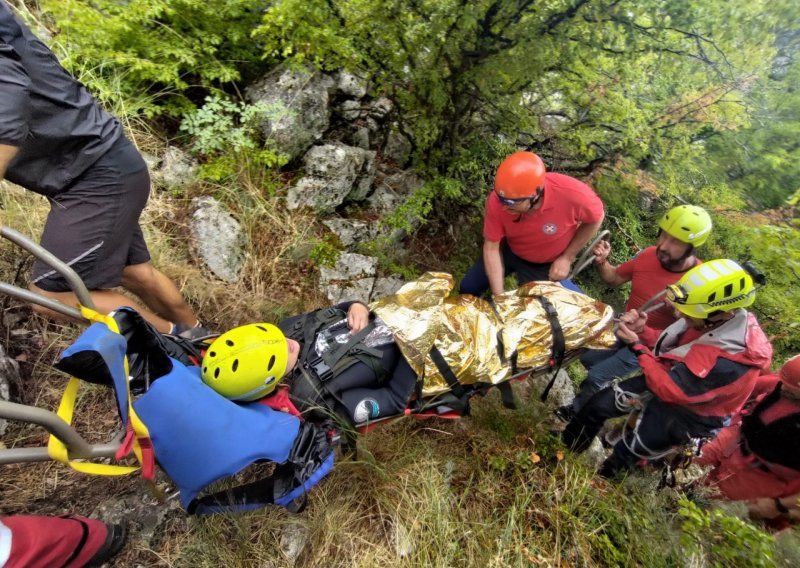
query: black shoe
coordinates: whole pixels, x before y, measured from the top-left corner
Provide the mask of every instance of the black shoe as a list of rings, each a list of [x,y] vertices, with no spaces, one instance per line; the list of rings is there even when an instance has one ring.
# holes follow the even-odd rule
[[[123,547],[127,539],[127,526],[119,524],[107,524],[107,536],[104,543],[86,564],[89,567],[99,567],[119,552]]]
[[[199,325],[191,327],[184,324],[176,324],[175,326],[174,335],[187,339],[193,341],[217,336],[220,335],[203,326]]]
[[[575,413],[573,409],[571,403],[557,408],[553,412],[556,417],[563,422],[568,423],[572,421],[575,416]]]

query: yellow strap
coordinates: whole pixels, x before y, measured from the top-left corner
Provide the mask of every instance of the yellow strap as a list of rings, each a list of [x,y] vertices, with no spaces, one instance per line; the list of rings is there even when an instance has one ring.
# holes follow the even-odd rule
[[[69,459],[68,451],[64,443],[51,433],[48,443],[48,454],[53,459],[68,465],[77,471],[88,474],[112,476],[129,474],[138,470],[138,466],[122,466],[73,461]],[[80,381],[73,377],[68,383],[58,409],[57,413],[67,424],[72,425],[73,413]]]
[[[129,474],[138,470],[139,466],[122,466],[102,464],[97,464],[89,462],[77,462],[69,459],[68,450],[63,442],[51,434],[48,441],[48,454],[53,459],[69,465],[77,471],[88,474],[112,476]],[[71,425],[80,381],[72,376],[66,388],[58,409],[57,415],[64,420],[67,424]],[[133,409],[127,379],[126,381],[126,396],[129,415],[132,427],[137,438],[142,437],[149,438],[149,432]],[[120,334],[117,322],[112,318],[80,305],[81,314],[90,321],[105,324],[111,331]],[[138,440],[134,440],[134,453],[141,464],[142,455]],[[127,357],[124,358],[124,368],[126,379],[129,373]]]
[[[126,379],[126,394],[129,418],[133,429],[137,437],[149,438],[149,432],[147,428],[137,415],[132,406],[132,399],[129,387],[129,383]],[[116,321],[110,316],[101,314],[84,306],[80,306],[81,314],[91,321],[103,323],[112,331],[120,335],[120,331]],[[128,358],[124,357],[124,371],[127,379],[129,373]],[[141,457],[138,451],[138,442],[136,441],[134,449],[137,456],[141,462]]]

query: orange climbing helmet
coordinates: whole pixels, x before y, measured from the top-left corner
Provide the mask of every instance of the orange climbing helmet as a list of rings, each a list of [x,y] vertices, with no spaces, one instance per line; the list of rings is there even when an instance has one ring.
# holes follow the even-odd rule
[[[500,165],[496,173],[494,190],[498,196],[506,200],[520,200],[534,197],[539,189],[543,188],[546,171],[545,165],[539,156],[531,152],[521,151],[509,155]]]

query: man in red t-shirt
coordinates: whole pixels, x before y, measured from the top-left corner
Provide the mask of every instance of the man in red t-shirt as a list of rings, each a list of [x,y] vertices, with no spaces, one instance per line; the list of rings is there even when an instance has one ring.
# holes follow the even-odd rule
[[[604,240],[594,246],[595,263],[601,278],[606,284],[615,287],[631,281],[631,292],[625,310],[638,309],[656,294],[678,281],[685,272],[701,262],[695,255],[695,247],[702,245],[707,239],[712,229],[712,222],[707,212],[699,206],[683,205],[670,209],[659,221],[660,232],[655,246],[648,247],[633,258],[617,267],[607,261],[612,247]],[[621,348],[610,350],[589,350],[580,359],[589,372],[571,406],[572,411],[576,412],[598,391],[615,378],[624,376],[639,369],[637,358],[629,349]],[[648,314],[647,326],[640,336],[641,341],[652,348],[656,339],[663,330],[675,321],[674,311],[665,305]],[[569,408],[563,407],[556,412],[566,418],[570,416]]]
[[[519,285],[535,280],[561,281],[567,278],[572,263],[581,249],[596,233],[604,217],[603,203],[589,186],[570,176],[547,172],[541,158],[530,152],[516,152],[504,160],[497,171],[494,189],[487,198],[485,207],[483,256],[467,273],[460,283],[460,292],[480,296],[489,288],[494,296],[504,293],[504,277],[515,272]]]

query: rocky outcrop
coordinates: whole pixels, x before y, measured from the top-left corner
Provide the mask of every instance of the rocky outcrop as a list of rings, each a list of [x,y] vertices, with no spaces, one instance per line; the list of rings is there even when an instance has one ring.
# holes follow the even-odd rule
[[[319,213],[331,213],[348,198],[358,201],[364,198],[370,191],[375,174],[375,152],[341,144],[326,144],[312,147],[303,158],[304,169],[306,173],[289,192],[287,196],[287,207],[292,210],[302,206],[312,207]]]
[[[311,145],[322,139],[330,124],[330,92],[337,83],[331,76],[308,69],[302,70],[293,70],[278,68],[260,79],[244,91],[251,104],[263,103],[271,107],[283,106],[285,111],[276,116],[266,117],[260,125],[264,137],[279,153],[287,155],[290,161],[300,156],[309,149]]]
[[[376,258],[354,253],[342,253],[333,267],[320,267],[320,288],[326,295],[333,305],[344,301],[355,300],[369,303],[375,282],[377,263]]]
[[[348,249],[351,249],[358,244],[369,240],[377,236],[377,230],[374,225],[357,219],[334,218],[323,221],[323,224],[337,236],[341,244]]]
[[[413,170],[402,169],[411,161],[413,145],[396,120],[393,103],[388,97],[372,97],[368,80],[352,72],[340,71],[329,74],[310,69],[292,69],[277,67],[244,89],[250,104],[262,104],[277,111],[266,114],[259,126],[267,148],[288,158],[287,169],[296,174],[287,189],[285,204],[288,209],[311,208],[336,235],[348,253],[355,252],[359,244],[388,234],[395,242],[406,234],[400,229],[380,229],[380,218],[393,213],[425,183]],[[239,225],[223,205],[209,197],[192,202],[191,231],[198,259],[217,277],[228,282],[237,282],[244,262],[243,239]],[[197,181],[199,164],[187,154],[170,146],[162,157],[147,157],[155,184],[169,188],[183,188]],[[347,277],[339,276],[322,279],[329,298],[356,297],[367,301],[376,293],[391,293],[399,280],[395,277],[377,280],[374,267],[371,273],[356,275],[352,284],[344,284]],[[370,222],[340,218],[354,204]],[[408,218],[409,226],[415,226],[416,220]]]
[[[196,182],[199,166],[197,162],[189,154],[176,147],[168,146],[160,160],[155,159],[151,156],[147,156],[148,167],[150,168],[152,177],[154,183],[168,189],[182,188]]]
[[[215,276],[227,282],[237,282],[244,262],[244,239],[239,223],[223,207],[219,202],[209,196],[193,200],[191,205],[193,210],[191,224],[191,231],[197,255]]]

